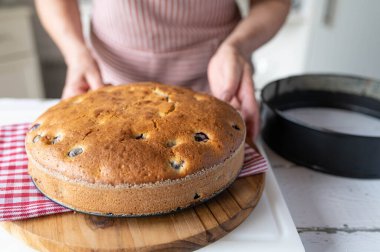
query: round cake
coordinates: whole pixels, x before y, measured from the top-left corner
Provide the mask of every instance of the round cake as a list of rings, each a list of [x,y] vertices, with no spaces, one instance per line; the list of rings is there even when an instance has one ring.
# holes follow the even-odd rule
[[[235,180],[242,166],[244,155],[245,125],[239,113],[228,104],[208,95],[197,93],[187,89],[155,83],[136,83],[122,86],[110,86],[65,100],[50,108],[33,123],[26,137],[26,149],[29,161],[28,170],[35,184],[43,194],[60,204],[72,209],[93,214],[135,216],[165,213],[185,208],[211,198],[225,189]]]

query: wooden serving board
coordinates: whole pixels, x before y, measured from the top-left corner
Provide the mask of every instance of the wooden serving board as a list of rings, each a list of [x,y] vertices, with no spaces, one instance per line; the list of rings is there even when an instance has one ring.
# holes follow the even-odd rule
[[[101,217],[77,213],[58,214],[21,221],[3,222],[2,226],[12,234],[18,236],[35,249],[42,251],[57,251],[61,252],[72,251],[148,251],[152,250],[173,251],[191,251],[202,247],[219,239],[231,231],[244,221],[254,208],[260,199],[264,187],[265,173],[237,179],[227,190],[209,201],[189,209],[170,214],[160,216],[129,218],[123,218]]]

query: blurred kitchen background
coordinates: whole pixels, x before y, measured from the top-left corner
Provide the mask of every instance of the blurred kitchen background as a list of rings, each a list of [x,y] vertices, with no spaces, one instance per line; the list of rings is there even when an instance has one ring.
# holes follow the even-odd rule
[[[290,75],[299,74],[308,72],[341,73],[365,76],[371,78],[380,79],[380,0],[293,0],[292,9],[285,25],[274,39],[255,53],[253,59],[256,68],[255,81],[258,89],[272,80]],[[41,98],[55,98],[60,97],[65,79],[66,68],[61,54],[41,26],[37,17],[32,0],[0,0],[0,97]],[[80,0],[80,7],[85,34],[88,35],[91,12],[91,0]],[[237,0],[243,13],[247,12],[247,0]]]

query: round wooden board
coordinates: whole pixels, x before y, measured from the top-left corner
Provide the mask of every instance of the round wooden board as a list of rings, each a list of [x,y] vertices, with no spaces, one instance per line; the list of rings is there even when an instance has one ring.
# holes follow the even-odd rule
[[[159,216],[130,218],[119,218],[101,217],[77,213],[69,213],[53,215],[20,221],[3,222],[2,226],[11,233],[19,237],[35,249],[42,251],[58,251],[62,252],[71,251],[132,251],[136,250],[145,251],[155,250],[172,251],[191,251],[202,247],[219,239],[235,228],[247,218],[260,199],[264,187],[265,173],[237,179],[227,190],[209,201],[194,207],[176,213]]]

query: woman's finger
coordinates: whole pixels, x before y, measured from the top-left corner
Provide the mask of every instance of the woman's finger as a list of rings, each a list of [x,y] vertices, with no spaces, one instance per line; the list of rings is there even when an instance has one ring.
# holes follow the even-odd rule
[[[62,99],[70,98],[81,94],[87,93],[85,92],[87,91],[73,89],[67,89],[63,92]]]
[[[237,92],[242,74],[243,71],[241,61],[238,56],[236,52],[231,48],[226,46],[221,46],[210,61],[208,68],[208,78],[211,90],[214,96],[220,99],[225,101],[230,102]]]
[[[235,96],[231,99],[230,104],[231,105],[237,110],[240,111],[241,109],[241,105],[240,101],[235,97],[237,96]]]
[[[91,89],[94,90],[100,88],[104,86],[100,72],[100,71],[96,63],[94,62],[95,65],[85,74],[86,80]]]
[[[244,70],[242,78],[238,92],[237,97],[241,104],[241,109],[242,113],[247,125],[247,135],[253,139],[257,137],[259,130],[259,114],[257,102],[255,97],[253,80],[252,77],[252,71],[249,65],[245,64]]]
[[[88,91],[88,86],[84,81],[82,78],[74,83],[67,83],[63,89],[62,98],[63,99],[69,98],[80,94],[85,93]]]

